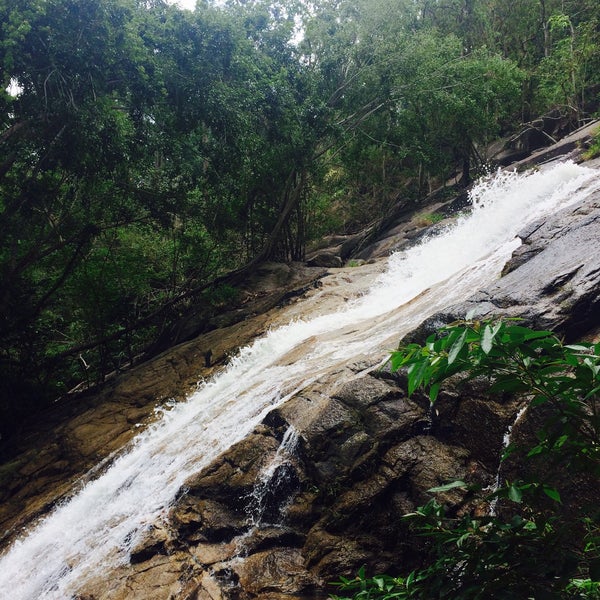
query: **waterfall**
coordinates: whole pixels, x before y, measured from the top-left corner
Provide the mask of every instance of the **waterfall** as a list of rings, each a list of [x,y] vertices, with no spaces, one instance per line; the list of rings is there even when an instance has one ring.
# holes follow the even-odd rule
[[[278,525],[290,497],[281,497],[281,491],[285,492],[289,484],[293,484],[290,460],[296,452],[299,436],[297,429],[292,425],[287,430],[273,458],[261,472],[251,494],[248,512],[248,520],[253,527],[257,527],[267,522]]]
[[[82,485],[81,489],[27,531],[0,556],[0,590],[10,590],[10,600],[63,600],[85,590],[86,580],[128,563],[130,549],[135,547],[147,525],[164,519],[175,497],[189,477],[211,463],[220,454],[250,433],[270,411],[327,372],[363,354],[380,361],[398,339],[435,311],[462,300],[494,280],[519,241],[515,236],[523,226],[572,202],[600,187],[596,171],[564,162],[551,170],[525,175],[505,173],[481,182],[472,195],[473,210],[435,237],[390,258],[386,272],[361,297],[332,314],[298,320],[274,330],[239,352],[219,375],[204,384],[186,400],[165,411],[161,419],[139,435],[105,472]]]
[[[298,491],[298,482],[293,463],[299,441],[299,433],[292,424],[287,429],[275,454],[272,458],[262,469],[248,498],[248,506],[246,510],[248,530],[235,538],[235,553],[227,562],[232,565],[247,555],[248,551],[248,542],[262,526],[281,527],[287,509],[292,501],[294,493]]]
[[[527,404],[518,410],[512,422],[504,433],[503,438],[502,446],[500,454],[500,461],[496,473],[495,479],[492,485],[488,488],[486,488],[490,493],[491,496],[500,489],[503,461],[505,454],[510,447],[513,428],[515,427],[527,410]],[[489,516],[496,516],[497,513],[498,497],[493,497],[489,505]]]

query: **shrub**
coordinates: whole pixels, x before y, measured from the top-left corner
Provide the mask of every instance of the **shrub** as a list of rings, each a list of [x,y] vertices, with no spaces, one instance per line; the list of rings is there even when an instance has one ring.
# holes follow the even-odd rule
[[[575,517],[581,527],[575,528],[558,508],[567,501],[553,482],[546,481],[534,468],[527,479],[506,482],[491,494],[461,481],[430,490],[432,494],[454,488],[463,488],[489,502],[499,500],[502,508],[479,517],[471,513],[459,516],[433,498],[426,505],[403,517],[410,522],[413,532],[429,540],[429,550],[423,558],[423,567],[400,577],[381,575],[369,577],[362,569],[354,579],[340,578],[338,590],[358,600],[404,598],[500,599],[529,598],[600,598],[600,532],[597,515],[582,508]],[[598,412],[600,385],[600,343],[565,345],[552,332],[531,330],[513,321],[463,322],[452,325],[429,337],[423,345],[410,343],[391,354],[392,370],[407,369],[409,394],[420,388],[428,391],[431,402],[435,402],[442,384],[450,376],[461,373],[471,378],[483,376],[489,379],[491,391],[517,393],[528,399],[528,408],[545,407],[546,418],[531,447],[517,449],[527,461],[541,458],[552,467],[551,471],[597,477],[600,471],[600,416]]]

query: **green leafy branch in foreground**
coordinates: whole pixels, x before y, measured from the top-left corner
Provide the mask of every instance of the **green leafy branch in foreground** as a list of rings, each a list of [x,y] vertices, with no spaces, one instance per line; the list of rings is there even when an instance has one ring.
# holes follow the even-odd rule
[[[424,345],[411,343],[392,353],[392,371],[407,368],[409,395],[419,388],[427,390],[432,404],[436,400],[443,380],[461,372],[472,378],[483,376],[490,379],[490,393],[506,392],[521,394],[528,397],[530,407],[548,404],[555,410],[538,435],[539,443],[528,451],[530,456],[552,451],[562,459],[580,459],[588,463],[586,468],[599,468],[600,419],[597,402],[600,389],[600,343],[565,345],[552,332],[533,330],[511,321],[467,322],[447,327],[427,339]]]
[[[341,578],[336,584],[340,591],[358,600],[404,598],[441,598],[464,599],[513,598],[600,598],[600,531],[598,515],[587,509],[581,509],[573,519],[567,519],[561,510],[567,502],[553,482],[548,483],[536,469],[530,469],[529,481],[507,482],[482,500],[502,503],[500,514],[490,511],[484,517],[467,514],[458,517],[435,498],[405,517],[415,534],[427,542],[421,567],[402,577],[380,575],[368,578],[363,568],[354,579]],[[451,376],[484,377],[490,381],[490,392],[508,392],[527,398],[529,408],[543,410],[544,420],[532,446],[521,449],[527,461],[550,465],[552,471],[597,478],[600,473],[598,400],[600,388],[600,343],[566,345],[550,331],[534,331],[513,321],[479,322],[466,321],[451,325],[430,336],[423,345],[410,343],[393,352],[391,358],[392,370],[406,369],[409,395],[420,389],[427,391],[432,404],[437,399],[442,383]],[[477,492],[476,488],[460,481],[429,490],[433,494],[459,488]]]

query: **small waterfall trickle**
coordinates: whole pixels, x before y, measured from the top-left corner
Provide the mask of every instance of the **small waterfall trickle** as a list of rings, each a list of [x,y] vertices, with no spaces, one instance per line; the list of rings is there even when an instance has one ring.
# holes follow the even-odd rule
[[[292,462],[294,456],[296,452],[299,439],[299,435],[294,426],[290,426],[286,431],[274,457],[261,472],[250,496],[248,510],[248,521],[252,528],[267,524],[276,526],[280,524],[286,508],[292,500],[292,495],[298,485],[297,477]]]
[[[527,404],[518,410],[512,422],[508,427],[504,435],[500,454],[500,458],[494,482],[489,488],[489,492],[493,495],[500,489],[502,472],[503,460],[505,455],[511,444],[512,433],[514,428],[524,415],[527,409]],[[490,516],[496,516],[498,501],[498,497],[493,497],[490,502],[488,511]]]
[[[430,315],[463,300],[493,282],[518,244],[517,233],[529,223],[585,197],[600,188],[596,171],[565,162],[548,171],[524,175],[504,173],[500,177],[485,179],[472,196],[474,210],[428,241],[390,257],[385,274],[359,298],[345,304],[333,313],[307,317],[273,330],[241,351],[218,376],[204,384],[184,402],[176,403],[163,417],[143,432],[107,468],[85,482],[80,490],[34,525],[0,555],[0,590],[10,591],[10,600],[61,600],[85,596],[89,580],[109,581],[115,569],[128,567],[131,553],[149,526],[165,515],[190,477],[204,469],[235,444],[251,433],[264,419],[268,413],[325,374],[341,368],[356,356],[366,355],[376,363],[405,335]],[[252,520],[271,520],[278,513],[257,489]],[[282,463],[266,476],[265,491],[286,471]]]
[[[292,424],[287,429],[277,450],[273,456],[261,470],[252,491],[246,499],[248,503],[246,510],[248,530],[235,538],[232,542],[233,551],[228,559],[210,569],[209,575],[218,588],[231,591],[237,587],[236,568],[248,555],[256,541],[255,537],[264,529],[282,529],[286,510],[292,501],[299,484],[294,465],[299,441],[299,433]]]

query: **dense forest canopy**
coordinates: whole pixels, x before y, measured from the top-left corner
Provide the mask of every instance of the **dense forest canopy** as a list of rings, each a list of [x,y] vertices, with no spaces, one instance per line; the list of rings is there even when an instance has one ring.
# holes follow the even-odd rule
[[[43,406],[84,380],[88,385],[138,359],[189,304],[213,302],[235,291],[213,284],[223,274],[265,260],[303,260],[306,243],[327,233],[352,231],[400,201],[418,202],[431,188],[458,174],[465,184],[484,160],[486,144],[551,109],[576,125],[597,111],[600,87],[600,4],[595,0],[343,0],[272,2],[261,0],[198,1],[194,11],[183,10],[162,0],[0,0],[0,273],[0,428],[5,432],[24,415]]]

